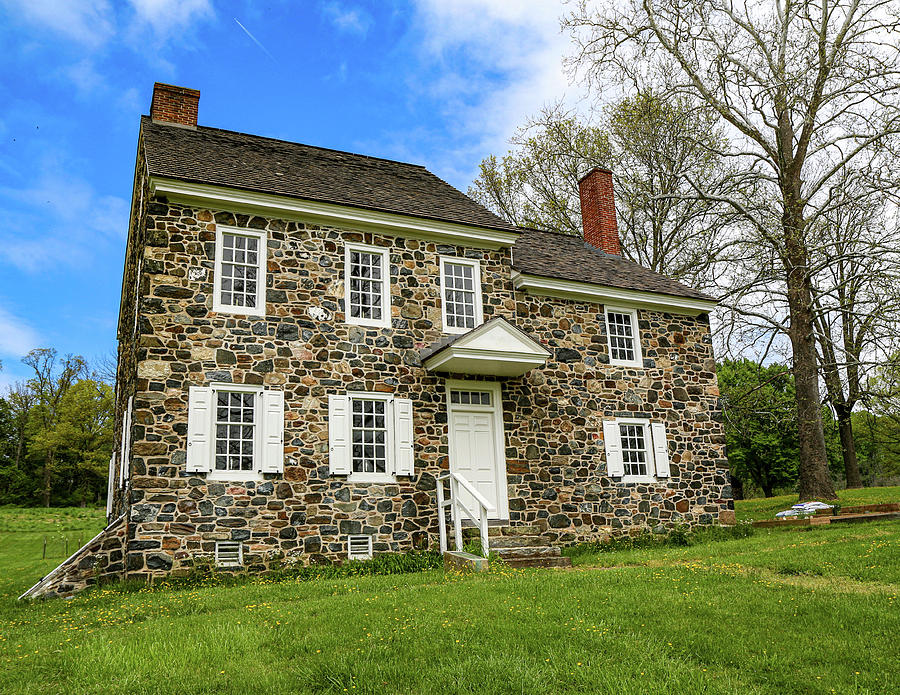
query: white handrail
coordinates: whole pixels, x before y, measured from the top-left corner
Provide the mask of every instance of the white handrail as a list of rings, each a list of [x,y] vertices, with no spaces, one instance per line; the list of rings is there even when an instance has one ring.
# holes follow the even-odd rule
[[[493,506],[471,483],[458,473],[448,471],[439,475],[436,480],[436,486],[439,520],[439,535],[441,552],[447,552],[446,521],[443,510],[448,505],[451,509],[451,515],[454,528],[454,537],[456,550],[461,551],[463,546],[462,537],[461,512],[465,513],[470,520],[478,525],[480,531],[482,550],[486,558],[488,554],[488,512],[494,510]],[[460,499],[459,490],[460,486],[469,493],[478,504],[478,510],[477,514]],[[444,496],[444,481],[450,481],[450,499],[445,501]]]

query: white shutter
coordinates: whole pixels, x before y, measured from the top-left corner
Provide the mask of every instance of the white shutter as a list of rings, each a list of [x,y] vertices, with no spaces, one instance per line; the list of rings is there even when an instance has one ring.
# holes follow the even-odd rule
[[[395,475],[410,476],[414,475],[414,453],[413,408],[411,399],[394,399],[393,403],[394,407]]]
[[[608,420],[603,422],[604,438],[607,466],[607,475],[611,477],[622,477],[624,474],[624,467],[621,448],[619,424],[616,421]]]
[[[120,443],[120,486],[124,486],[125,482],[130,477],[130,448],[131,426],[131,416],[133,401],[133,396],[130,396],[127,402],[126,410],[123,414],[123,428]]]
[[[115,458],[115,454],[113,453],[110,459],[108,477],[108,483],[106,507],[107,522],[109,522],[109,518],[112,512],[113,499],[114,495]]]
[[[349,475],[351,471],[350,430],[350,400],[349,396],[329,395],[329,465],[331,474],[342,475]]]
[[[213,417],[213,389],[209,387],[190,386],[189,393],[187,459],[186,472],[207,472],[211,470],[212,448],[211,442]]]
[[[669,456],[668,451],[667,437],[665,424],[660,422],[653,422],[651,427],[656,473],[658,477],[665,478],[670,476]]]
[[[284,457],[284,445],[283,441],[284,423],[284,392],[276,390],[264,390],[262,394],[262,452],[261,471],[267,473],[283,473]]]

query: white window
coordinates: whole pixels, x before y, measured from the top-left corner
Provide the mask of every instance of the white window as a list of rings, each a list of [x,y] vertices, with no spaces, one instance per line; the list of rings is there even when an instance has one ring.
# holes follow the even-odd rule
[[[358,393],[345,395],[333,395],[329,397],[329,432],[330,448],[329,461],[332,474],[349,476],[350,480],[362,482],[385,482],[395,480],[397,475],[412,476],[414,471],[412,400],[396,398],[388,394]]]
[[[208,387],[191,387],[189,397],[187,471],[208,474],[210,479],[233,480],[246,480],[259,478],[261,473],[279,473],[283,471],[283,445],[284,395],[282,391],[266,390],[261,387],[235,384],[214,384]]]
[[[213,310],[218,311],[251,315],[265,315],[265,305],[266,232],[262,231],[236,229],[219,225],[217,229]]]
[[[624,482],[649,482],[670,476],[667,431],[664,423],[637,419],[620,419],[604,421],[603,426],[607,468],[607,473],[610,477],[619,478]]]
[[[483,322],[483,312],[481,288],[480,265],[478,261],[448,257],[440,257],[441,273],[441,306],[444,331],[450,333],[463,333],[474,328]]]
[[[606,323],[608,339],[610,363],[614,365],[639,367],[643,366],[642,356],[640,346],[637,314],[636,310],[606,307]]]
[[[345,290],[344,295],[346,319],[347,323],[380,327],[390,327],[390,282],[387,250],[378,248],[347,243],[345,251]]]

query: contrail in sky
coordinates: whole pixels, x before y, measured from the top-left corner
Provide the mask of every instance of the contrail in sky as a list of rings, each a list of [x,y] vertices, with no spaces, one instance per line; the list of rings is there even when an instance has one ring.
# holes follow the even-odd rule
[[[278,63],[277,59],[273,56],[259,40],[236,18],[233,18],[236,23],[259,48],[269,57],[275,62]]]

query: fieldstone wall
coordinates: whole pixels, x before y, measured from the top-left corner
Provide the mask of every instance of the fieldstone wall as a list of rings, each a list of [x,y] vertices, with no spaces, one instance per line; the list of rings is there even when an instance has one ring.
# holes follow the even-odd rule
[[[723,472],[724,456],[708,325],[705,320],[641,311],[640,318],[647,370],[608,366],[601,306],[517,294],[510,280],[510,250],[485,250],[188,207],[151,200],[145,213],[137,345],[130,509],[131,527],[126,570],[133,578],[186,570],[195,556],[212,554],[216,540],[238,540],[244,543],[244,559],[252,571],[289,559],[306,563],[338,560],[346,556],[346,534],[373,534],[375,551],[401,551],[435,542],[437,517],[434,498],[435,476],[448,466],[444,377],[427,374],[420,366],[417,351],[441,337],[438,255],[456,255],[481,261],[485,319],[501,314],[548,346],[554,355],[545,368],[503,383],[511,522],[540,524],[557,541],[595,538],[681,522],[691,525],[727,520],[731,502]],[[185,472],[188,387],[214,381],[264,385],[285,390],[285,473],[242,484],[223,483]],[[416,475],[390,484],[359,484],[328,474],[327,395],[351,391],[391,392],[414,401]],[[267,316],[250,318],[212,312],[214,240],[217,223],[268,231]],[[672,439],[672,480],[651,486],[619,484],[605,477],[601,418],[624,414],[666,419]],[[390,249],[392,328],[376,329],[346,325],[342,311],[344,242],[360,242]]]
[[[121,578],[124,572],[124,557],[127,538],[127,517],[122,515],[51,572],[40,580],[19,598],[62,597],[71,596],[96,583]]]

